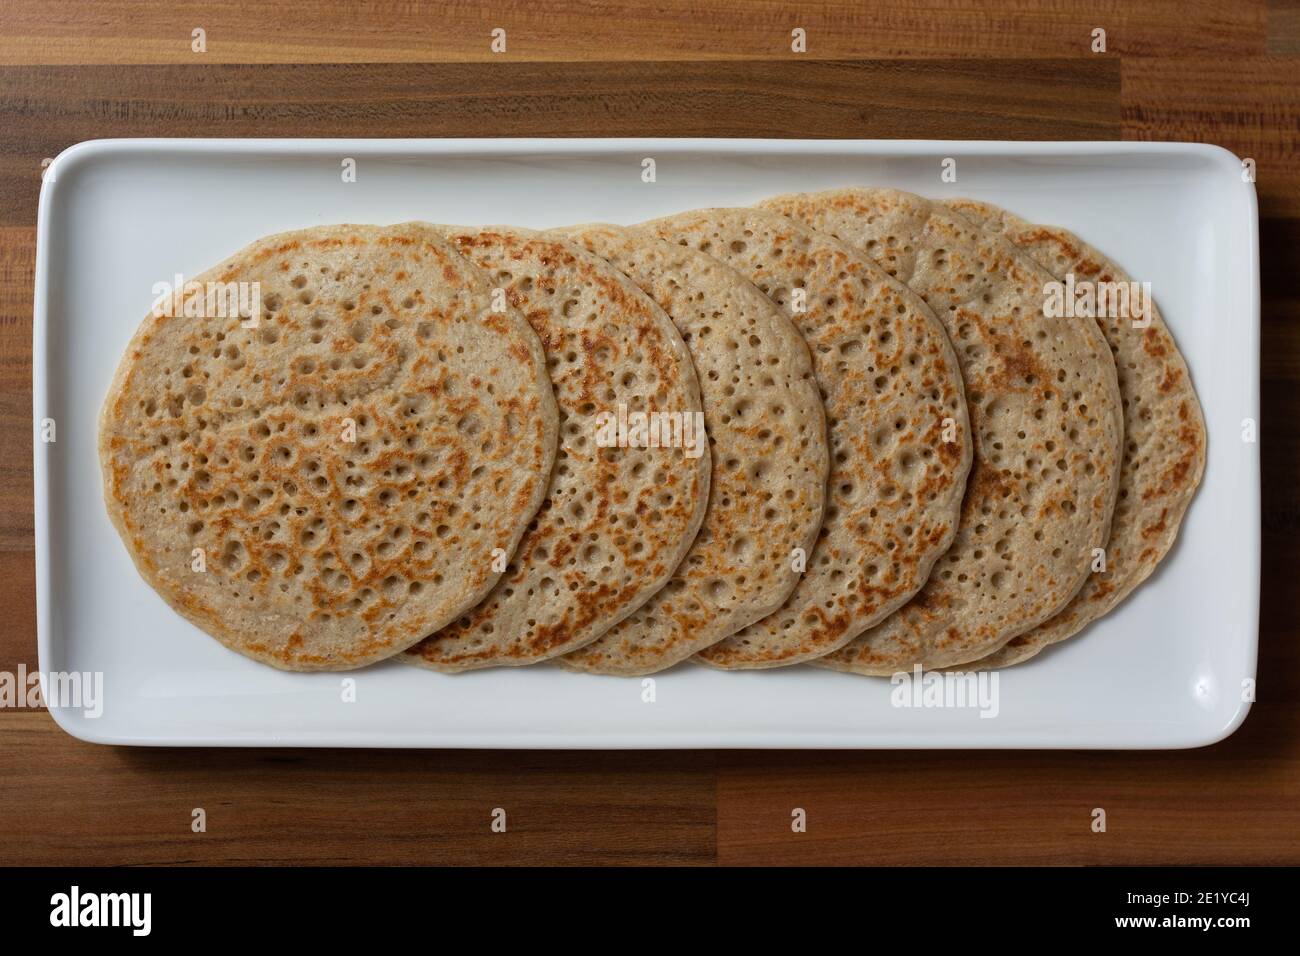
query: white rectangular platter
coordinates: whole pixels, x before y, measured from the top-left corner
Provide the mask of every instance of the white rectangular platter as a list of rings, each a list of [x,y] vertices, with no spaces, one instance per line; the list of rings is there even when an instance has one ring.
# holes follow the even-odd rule
[[[142,140],[85,142],[62,153],[48,169],[41,193],[34,323],[35,502],[39,652],[42,674],[102,674],[103,694],[96,707],[51,706],[56,720],[77,738],[112,744],[540,748],[1173,748],[1209,744],[1233,732],[1247,714],[1256,661],[1259,588],[1259,460],[1245,420],[1258,420],[1259,284],[1256,198],[1240,159],[1217,147],[1190,144],[692,140]],[[688,664],[643,681],[567,673],[550,665],[443,675],[389,663],[349,674],[283,673],[232,653],[172,612],[137,575],[103,508],[96,452],[96,419],[119,356],[152,301],[153,284],[195,274],[263,234],[329,223],[506,223],[538,228],[594,220],[628,223],[693,207],[750,204],[770,194],[848,185],[895,186],[938,198],[966,196],[1001,204],[1031,221],[1066,226],[1147,282],[1189,363],[1210,430],[1205,478],[1174,549],[1157,573],[1123,605],[1076,638],[1002,674],[982,707],[903,707],[891,682],[802,667],[730,674]],[[44,441],[40,425],[51,421],[57,441]],[[344,679],[355,680],[355,701],[345,700]],[[644,181],[645,159],[654,159],[654,182]]]

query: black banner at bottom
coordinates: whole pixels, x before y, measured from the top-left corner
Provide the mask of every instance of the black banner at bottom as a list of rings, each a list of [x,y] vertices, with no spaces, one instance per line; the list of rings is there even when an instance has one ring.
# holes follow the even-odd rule
[[[0,916],[10,941],[33,934],[130,941],[152,939],[210,944],[228,941],[341,943],[352,937],[369,942],[421,932],[477,931],[494,944],[513,929],[532,933],[536,945],[545,945],[557,926],[567,926],[591,942],[594,932],[608,930],[610,943],[682,924],[709,924],[732,943],[756,934],[761,942],[771,930],[815,930],[820,938],[835,923],[862,926],[875,942],[896,932],[902,937],[995,928],[998,940],[1041,940],[1046,927],[1065,939],[1096,935],[1198,934],[1227,940],[1259,928],[1280,929],[1288,922],[1286,904],[1295,872],[1271,868],[811,869],[594,870],[371,868],[267,868],[32,869],[3,871]]]

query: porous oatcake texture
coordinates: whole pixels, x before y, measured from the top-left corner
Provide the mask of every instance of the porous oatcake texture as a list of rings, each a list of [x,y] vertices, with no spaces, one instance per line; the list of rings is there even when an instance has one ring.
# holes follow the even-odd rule
[[[143,578],[179,613],[235,651],[290,671],[356,668],[400,651],[476,604],[498,578],[489,559],[493,547],[512,551],[542,500],[555,452],[557,417],[540,342],[517,312],[491,313],[486,277],[436,234],[417,223],[384,228],[348,225],[308,229],[264,238],[192,281],[259,284],[262,310],[246,319],[219,297],[183,294],[145,319],[125,352],[101,414],[100,453],[108,511]]]
[[[559,449],[545,500],[502,579],[478,607],[401,655],[403,661],[447,672],[498,665],[524,665],[558,656],[590,643],[645,602],[666,583],[698,532],[708,499],[710,456],[689,457],[682,447],[598,447],[601,415],[638,412],[693,416],[702,411],[700,391],[686,345],[668,317],[628,279],[603,260],[559,238],[511,228],[468,229],[441,227],[457,249],[487,272],[489,280],[532,325],[543,344],[559,410]]]
[[[960,358],[976,451],[956,539],[917,597],[895,615],[816,663],[836,669],[878,676],[912,668],[954,665],[980,659],[1059,612],[1078,593],[1089,573],[1093,549],[1105,546],[1118,489],[1123,423],[1114,362],[1095,322],[1045,316],[1044,294],[1053,277],[1000,239],[946,208],[909,193],[887,189],[848,189],[777,197],[760,204],[852,244],[922,296],[945,325]]]
[[[595,224],[555,231],[610,262],[659,304],[677,326],[690,351],[700,383],[713,465],[708,505],[699,534],[669,583],[643,606],[590,645],[557,659],[567,669],[609,674],[643,675],[672,666],[774,611],[784,602],[800,577],[793,554],[810,552],[821,527],[827,472],[826,421],[806,344],[788,317],[748,280],[706,254],[622,227]]]
[[[1114,356],[1124,415],[1124,449],[1120,469],[1118,497],[1106,547],[1104,571],[1091,573],[1077,595],[1061,612],[968,667],[972,670],[1006,667],[1031,658],[1046,647],[1072,636],[1116,606],[1150,575],[1172,545],[1204,471],[1207,436],[1202,412],[1186,365],[1159,311],[1152,302],[1150,312],[1133,316],[1118,314],[1095,319]],[[1132,278],[1109,258],[1064,229],[1030,223],[999,207],[966,199],[945,203],[986,230],[996,231],[1054,276],[1098,283],[1130,283]]]
[[[906,602],[925,582],[936,559],[946,550],[954,534],[971,456],[971,444],[957,360],[941,325],[919,297],[842,243],[781,216],[755,209],[706,209],[683,213],[643,225],[659,237],[711,255],[740,272],[781,307],[806,339],[825,408],[831,456],[823,530],[807,559],[807,570],[784,605],[765,618],[699,653],[696,659],[723,668],[775,667],[813,659],[844,644]]]

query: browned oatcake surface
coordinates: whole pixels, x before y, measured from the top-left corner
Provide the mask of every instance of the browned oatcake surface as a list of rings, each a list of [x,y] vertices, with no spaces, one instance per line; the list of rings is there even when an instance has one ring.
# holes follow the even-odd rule
[[[661,305],[680,330],[697,367],[714,464],[708,508],[699,534],[671,581],[639,610],[591,644],[558,660],[563,667],[590,672],[637,675],[664,669],[729,636],[780,607],[801,576],[792,555],[812,550],[822,524],[827,468],[825,419],[806,344],[788,317],[750,282],[709,255],[639,232],[604,224],[556,230],[611,262]]]
[[[1105,569],[1093,572],[1070,604],[1048,621],[1015,638],[993,654],[969,665],[973,668],[1005,667],[1029,659],[1046,647],[1070,637],[1117,605],[1148,577],[1173,544],[1183,517],[1204,472],[1207,432],[1188,369],[1158,309],[1152,302],[1149,314],[1104,316],[1096,320],[1114,355],[1124,413],[1125,446],[1121,465],[1118,497],[1105,552]],[[1131,277],[1103,254],[1062,228],[1032,224],[1000,208],[966,199],[946,204],[984,228],[1000,233],[1054,276],[1098,283],[1130,283]]]
[[[927,667],[954,665],[981,658],[1060,611],[1080,589],[1088,575],[1094,549],[1105,546],[1118,489],[1122,433],[1121,407],[1113,358],[1095,323],[1044,315],[1045,293],[1054,278],[1006,243],[951,211],[913,194],[887,189],[850,189],[779,197],[761,205],[785,213],[860,249],[923,297],[948,330],[961,364],[976,451],[956,539],[916,598],[902,610],[819,662],[823,666],[865,674],[888,674],[920,664]]]
[[[667,582],[697,534],[708,501],[710,455],[689,456],[685,447],[600,446],[601,420],[620,411],[689,416],[691,424],[702,409],[699,387],[685,342],[662,310],[622,274],[600,258],[556,237],[505,227],[479,230],[443,227],[456,248],[488,273],[489,281],[526,317],[542,341],[560,415],[559,449],[545,500],[502,579],[478,607],[401,655],[403,661],[443,671],[538,662],[583,647],[640,606]]]
[[[839,647],[907,601],[923,583],[954,535],[972,450],[956,357],[941,325],[917,295],[841,243],[781,216],[755,209],[706,209],[687,212],[645,224],[657,236],[712,255],[746,276],[786,312],[808,342],[826,413],[831,456],[824,524],[799,582],[782,608],[696,655],[699,661],[725,668],[774,667],[811,659]]]
[[[355,668],[398,652],[475,604],[499,577],[488,557],[494,547],[512,551],[542,499],[555,450],[556,413],[539,340],[517,312],[491,313],[486,277],[429,228],[410,223],[386,228],[347,225],[303,230],[262,239],[194,280],[260,287],[261,310],[243,317],[220,296],[184,295],[145,319],[126,351],[101,415],[100,450],[108,511],[142,576],[175,610],[234,650],[277,667],[302,671]]]

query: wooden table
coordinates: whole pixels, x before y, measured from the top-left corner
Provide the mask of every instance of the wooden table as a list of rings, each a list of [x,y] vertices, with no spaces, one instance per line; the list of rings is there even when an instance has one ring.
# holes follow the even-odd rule
[[[75,742],[40,711],[0,710],[0,863],[1300,863],[1300,614],[1295,582],[1300,545],[1300,83],[1300,3],[1058,0],[898,0],[874,10],[833,0],[801,13],[777,2],[721,3],[701,14],[692,0],[588,2],[578,17],[547,0],[486,6],[318,1],[288,5],[137,0],[5,0],[0,9],[0,669],[35,668],[30,368],[34,241],[41,160],[82,139],[119,136],[681,136],[1170,139],[1215,142],[1257,162],[1263,253],[1264,577],[1258,701],[1244,728],[1226,742],[1200,751],[1165,753],[573,753],[124,750]],[[508,808],[509,834],[490,833],[491,808]],[[1108,833],[1091,833],[1090,810],[1107,808]],[[207,809],[208,832],[190,833],[191,808]],[[790,832],[794,806],[807,809],[808,833]],[[507,29],[506,53],[490,53],[492,28]],[[790,52],[793,28],[807,31],[807,53]],[[1095,27],[1106,29],[1107,53],[1090,49]],[[205,30],[206,53],[191,51],[194,29]]]

